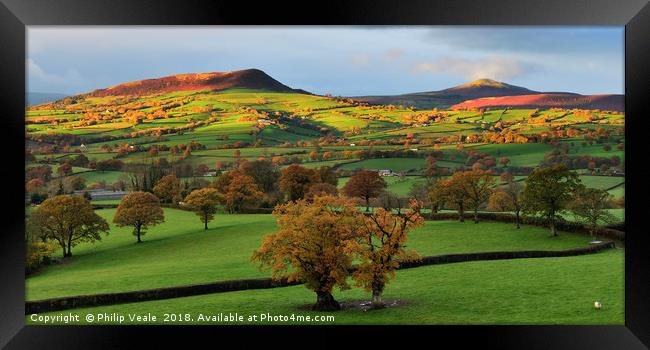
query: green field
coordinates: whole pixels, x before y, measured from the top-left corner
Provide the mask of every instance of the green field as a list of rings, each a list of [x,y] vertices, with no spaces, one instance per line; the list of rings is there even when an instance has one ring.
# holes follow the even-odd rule
[[[384,296],[385,301],[400,300],[399,306],[365,312],[353,308],[333,313],[336,324],[376,324],[391,323],[414,324],[623,324],[623,250],[612,250],[595,254],[576,257],[473,262],[423,267],[398,271],[396,280],[387,287]],[[265,276],[246,260],[258,243],[262,232],[273,229],[272,217],[259,215],[220,216],[210,230],[203,232],[189,213],[166,210],[169,222],[151,231],[144,244],[137,245],[131,236],[118,230],[94,247],[79,247],[72,262],[48,268],[27,280],[28,300],[65,295],[118,291],[240,278]],[[564,233],[559,238],[549,238],[546,229],[531,227],[516,230],[510,224],[486,223],[428,222],[426,226],[413,233],[409,246],[426,255],[479,251],[539,249],[561,249],[586,245],[587,237]],[[315,296],[302,285],[277,289],[245,291],[71,310],[75,314],[109,312],[145,314],[149,312],[158,316],[160,324],[164,313],[189,313],[195,317],[200,313],[236,312],[246,315],[265,313],[285,315],[319,315],[308,310]],[[368,294],[359,289],[335,293],[335,298],[345,304],[369,299]],[[602,311],[593,310],[593,301],[600,301],[604,306]],[[191,257],[193,264],[182,264],[178,262]],[[102,210],[102,215],[110,214],[112,210]]]
[[[207,231],[203,230],[197,217],[191,212],[165,208],[167,222],[150,229],[142,244],[137,244],[129,229],[111,226],[111,234],[95,245],[83,244],[73,249],[73,258],[64,264],[49,266],[27,279],[27,300],[33,300],[53,297],[144,289],[176,285],[266,276],[248,261],[253,250],[259,246],[262,237],[275,229],[274,218],[270,215],[218,215]],[[588,237],[566,233],[555,239],[548,239],[547,229],[529,226],[522,230],[515,230],[510,224],[489,222],[480,224],[481,230],[474,232],[472,223],[440,222],[427,222],[425,226],[412,233],[409,246],[423,255],[501,250],[560,249],[582,246],[588,242]],[[116,209],[104,209],[97,211],[110,222]],[[192,264],[178,263],[190,259]]]
[[[404,172],[420,170],[427,167],[426,160],[419,158],[384,158],[382,159],[372,159],[360,161],[358,162],[345,164],[339,167],[342,169],[349,170],[361,169],[374,170],[388,169],[395,172],[399,172],[404,171]]]

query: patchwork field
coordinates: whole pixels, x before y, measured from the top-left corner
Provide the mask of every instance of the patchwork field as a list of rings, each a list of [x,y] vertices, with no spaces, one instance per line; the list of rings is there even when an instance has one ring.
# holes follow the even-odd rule
[[[93,210],[110,224],[109,234],[94,244],[82,243],[72,248],[72,256],[61,260],[61,248],[54,252],[55,261],[26,276],[26,299],[30,301],[62,297],[142,290],[239,279],[271,277],[250,260],[254,250],[260,247],[265,236],[279,230],[274,216],[267,214],[277,205],[306,196],[316,183],[327,191],[341,190],[361,170],[387,170],[385,191],[404,199],[410,197],[414,186],[433,183],[429,175],[445,181],[455,171],[489,170],[499,186],[510,172],[516,182],[525,183],[534,169],[560,164],[577,173],[584,186],[609,192],[606,210],[624,221],[625,167],[624,112],[567,108],[420,108],[415,104],[375,104],[356,99],[311,94],[267,81],[262,71],[244,71],[268,83],[266,88],[212,83],[197,88],[173,90],[192,79],[135,82],[26,108],[26,216],[32,215],[47,198],[93,189],[155,192],[168,203],[184,205],[193,191],[211,186],[217,215],[206,231],[195,212],[164,208],[165,222],[149,228],[138,245],[130,227],[117,227],[113,221],[117,208]],[[362,311],[370,294],[359,288],[334,292],[334,297],[344,305],[342,310],[331,314],[337,324],[624,324],[623,253],[620,241],[617,248],[582,256],[455,263],[399,270],[382,297],[390,304],[385,309]],[[424,256],[461,253],[536,250],[561,250],[589,246],[591,236],[561,231],[558,237],[549,237],[549,228],[496,222],[468,222],[428,221],[410,233],[406,246]],[[303,285],[263,290],[251,290],[68,310],[74,313],[154,313],[161,324],[165,313],[216,313],[321,315],[310,310],[316,295]],[[171,190],[153,188],[169,173],[178,179]],[[92,205],[116,206],[120,199],[94,199]],[[440,211],[451,212],[456,202],[447,199]],[[573,222],[578,217],[563,211],[564,218]],[[487,210],[487,197],[481,199],[480,211]],[[594,301],[602,302],[603,310],[594,311]],[[260,168],[243,170],[252,163]],[[353,195],[363,203],[363,193]],[[188,324],[203,324],[194,318]],[[420,191],[429,196],[431,188]]]

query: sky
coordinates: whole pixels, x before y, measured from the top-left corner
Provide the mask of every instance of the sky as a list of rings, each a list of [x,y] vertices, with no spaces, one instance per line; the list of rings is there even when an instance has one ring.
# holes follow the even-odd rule
[[[539,91],[564,91],[585,94],[624,93],[624,27],[438,26],[200,26],[172,27],[126,26],[29,26],[27,30],[27,91],[78,94],[130,81],[160,77],[179,73],[220,72],[251,68],[260,69],[286,85],[315,93],[348,96],[385,95],[440,90],[481,78],[488,78]]]

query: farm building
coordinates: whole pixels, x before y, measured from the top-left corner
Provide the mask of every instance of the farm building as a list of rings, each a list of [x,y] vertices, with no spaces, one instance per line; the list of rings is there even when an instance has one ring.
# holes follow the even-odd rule
[[[84,192],[88,192],[90,195],[92,200],[118,199],[120,199],[129,192],[123,191],[115,191],[100,189],[94,190],[78,190],[74,192],[77,195],[83,195]]]

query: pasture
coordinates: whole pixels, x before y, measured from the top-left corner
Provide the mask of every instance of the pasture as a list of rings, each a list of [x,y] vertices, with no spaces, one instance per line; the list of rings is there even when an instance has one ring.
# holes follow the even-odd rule
[[[574,257],[472,262],[422,267],[398,271],[396,280],[387,286],[385,300],[399,299],[404,305],[366,312],[351,308],[334,314],[337,324],[428,323],[443,324],[621,324],[623,320],[623,254],[621,250],[611,250],[591,255]],[[128,229],[111,227],[111,233],[95,245],[83,244],[73,249],[73,258],[64,264],[48,266],[26,280],[27,300],[76,295],[124,291],[225,280],[268,276],[249,261],[252,251],[259,246],[263,236],[275,230],[274,218],[269,215],[218,215],[205,232],[194,213],[165,208],[166,222],[150,229],[142,244],[137,244]],[[510,250],[556,250],[585,246],[590,239],[586,236],[562,232],[558,238],[549,238],[547,229],[530,226],[517,230],[510,223],[484,222],[478,224],[436,220],[411,233],[407,246],[423,255]],[[212,310],[221,312],[258,313],[316,315],[304,308],[313,302],[314,294],[303,286],[246,291],[71,310],[75,313],[93,312],[152,313],[158,315],[171,311],[195,314]],[[335,297],[345,304],[368,299],[368,294],[359,289],[335,292]],[[598,313],[593,310],[593,300],[600,300],[606,307]],[[112,216],[113,208],[97,211],[109,220]]]

